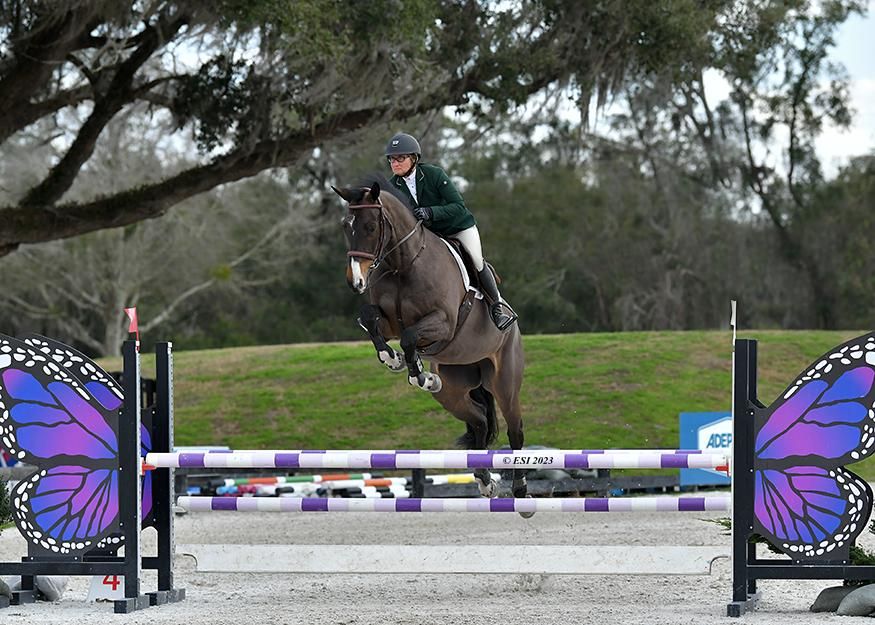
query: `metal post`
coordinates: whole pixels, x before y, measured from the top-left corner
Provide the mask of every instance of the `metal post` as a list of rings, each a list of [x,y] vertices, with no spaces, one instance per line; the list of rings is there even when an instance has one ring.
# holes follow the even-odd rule
[[[733,359],[733,388],[732,407],[733,421],[732,510],[732,601],[727,607],[728,616],[740,616],[746,611],[754,608],[758,599],[755,580],[750,577],[749,561],[755,556],[755,550],[747,543],[753,530],[753,485],[754,425],[756,397],[756,341],[745,339],[737,339],[734,346]]]
[[[411,497],[418,498],[424,497],[424,493],[426,470],[424,469],[412,469],[412,474],[411,478],[412,484]]]
[[[153,470],[152,480],[153,506],[157,536],[157,563],[158,581],[157,592],[148,593],[151,605],[157,605],[182,600],[185,595],[184,589],[174,589],[173,565],[175,546],[173,519],[174,489],[175,472],[171,467]],[[168,342],[156,343],[156,373],[154,414],[152,438],[153,451],[169,452],[173,450],[173,376],[172,343]]]
[[[124,372],[123,379],[124,401],[120,415],[118,431],[119,447],[119,525],[124,538],[124,599],[115,601],[115,613],[126,613],[149,606],[148,598],[140,594],[141,570],[141,550],[140,541],[141,519],[141,443],[140,428],[141,402],[139,346],[137,341],[128,340],[123,343]]]

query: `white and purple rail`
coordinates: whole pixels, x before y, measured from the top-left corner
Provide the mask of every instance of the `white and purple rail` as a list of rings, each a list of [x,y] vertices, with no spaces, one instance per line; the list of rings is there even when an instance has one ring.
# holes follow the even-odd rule
[[[680,497],[661,496],[655,497],[601,498],[516,498],[470,499],[450,498],[368,499],[304,498],[232,497],[210,497],[182,496],[176,501],[179,507],[189,512],[217,511],[294,513],[303,512],[520,512],[687,512],[729,511],[731,498],[724,496]]]
[[[397,450],[265,450],[260,451],[192,452],[148,453],[143,460],[147,468],[209,468],[366,469],[536,469],[540,468],[593,469],[670,469],[687,468],[729,470],[729,457],[725,454],[694,453],[684,450],[628,450]]]

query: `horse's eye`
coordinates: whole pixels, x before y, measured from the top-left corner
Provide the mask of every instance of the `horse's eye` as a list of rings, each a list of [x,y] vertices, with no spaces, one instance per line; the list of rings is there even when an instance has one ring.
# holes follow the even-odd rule
[[[377,230],[377,226],[375,222],[369,222],[365,227],[365,229],[368,234],[372,234]]]

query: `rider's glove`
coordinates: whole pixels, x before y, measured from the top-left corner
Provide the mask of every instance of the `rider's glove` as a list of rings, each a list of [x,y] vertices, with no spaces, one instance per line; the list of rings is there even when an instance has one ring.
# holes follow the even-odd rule
[[[416,218],[421,221],[431,221],[433,218],[433,213],[431,207],[413,207],[413,213]]]

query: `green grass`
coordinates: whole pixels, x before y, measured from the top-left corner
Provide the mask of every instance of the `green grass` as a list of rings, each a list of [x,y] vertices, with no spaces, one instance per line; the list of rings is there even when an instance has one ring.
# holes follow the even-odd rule
[[[447,413],[426,393],[409,387],[403,374],[392,374],[378,363],[370,343],[272,346],[174,353],[176,442],[181,445],[228,445],[236,449],[267,448],[448,448],[464,430],[463,424]],[[527,443],[566,448],[672,448],[678,445],[678,412],[730,410],[731,337],[727,331],[539,335],[523,337],[527,363],[522,398]],[[862,332],[821,332],[751,331],[740,336],[759,339],[759,394],[767,406],[807,365],[830,348]],[[875,465],[865,462],[853,467],[866,478],[875,478]],[[143,376],[153,377],[154,357],[143,358]],[[118,359],[102,363],[111,368],[120,366]],[[502,433],[498,444],[507,443]]]

